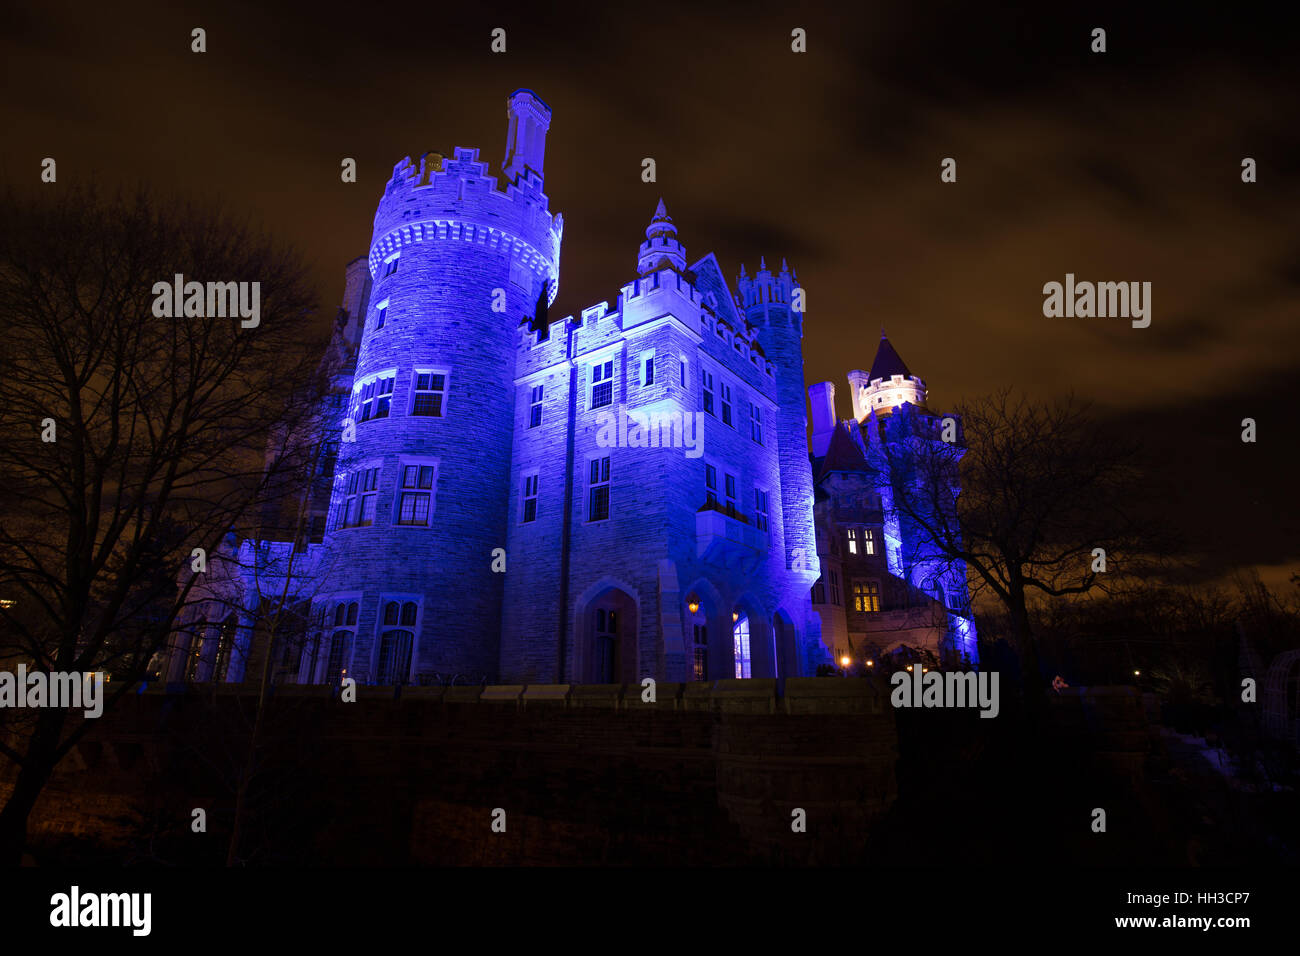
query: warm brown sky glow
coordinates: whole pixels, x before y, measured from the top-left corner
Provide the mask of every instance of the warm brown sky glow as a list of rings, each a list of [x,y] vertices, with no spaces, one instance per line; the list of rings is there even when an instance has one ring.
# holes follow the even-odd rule
[[[956,4],[851,13],[802,5],[594,6],[561,14],[537,6],[451,11],[444,7],[215,4],[111,6],[50,3],[0,13],[0,53],[8,92],[0,103],[0,175],[10,186],[38,190],[42,157],[56,157],[61,182],[93,175],[106,185],[146,181],[162,190],[222,201],[298,247],[314,269],[326,317],[334,315],[345,263],[366,251],[375,204],[395,162],[427,150],[476,145],[495,167],[503,156],[506,95],[521,85],[537,90],[555,112],[547,147],[547,193],[566,221],[557,317],[610,298],[633,273],[643,228],[662,194],[692,261],[713,250],[727,273],[788,257],[808,294],[806,381],[834,380],[842,417],[850,413],[845,372],[869,365],[882,324],[937,406],[1008,384],[1040,396],[1074,390],[1116,418],[1116,430],[1139,432],[1166,464],[1171,515],[1199,549],[1210,573],[1245,564],[1300,570],[1294,486],[1300,437],[1294,389],[1300,364],[1300,147],[1292,33],[1251,16],[1252,26],[1180,9],[1177,22],[1100,3],[1074,13],[1007,14]],[[1042,286],[1072,273],[1080,280],[1152,282],[1152,326],[1135,330],[1124,319],[1044,318]],[[1089,31],[1107,28],[1108,53],[1089,53]],[[507,29],[508,53],[489,53],[489,30]],[[356,157],[360,182],[341,184],[339,162]],[[808,30],[808,54],[790,53],[790,29]],[[1240,420],[1258,419],[1258,444],[1240,442]],[[190,53],[190,29],[206,28],[208,53]],[[957,159],[958,182],[939,183],[942,158]],[[641,158],[656,158],[658,183],[640,182]],[[1258,183],[1240,182],[1244,156],[1258,161]]]

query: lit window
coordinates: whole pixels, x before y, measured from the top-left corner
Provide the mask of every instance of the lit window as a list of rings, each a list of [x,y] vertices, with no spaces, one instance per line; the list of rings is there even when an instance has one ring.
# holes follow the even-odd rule
[[[880,611],[879,590],[879,584],[871,580],[870,582],[854,582],[853,588],[854,610],[861,612],[876,612]]]
[[[412,526],[429,526],[432,501],[432,491],[435,486],[436,470],[432,465],[408,464],[403,466],[402,475],[402,489],[399,497],[398,524]]]
[[[362,384],[357,391],[357,404],[354,419],[357,423],[388,417],[395,383],[395,373],[387,376],[376,378]]]
[[[610,514],[610,458],[608,457],[592,459],[590,463],[588,505],[588,522],[608,519]]]
[[[542,419],[543,402],[544,392],[544,385],[532,386],[530,401],[529,428],[534,428],[540,426]]]
[[[434,417],[443,417],[446,389],[446,375],[432,372],[417,372],[415,376],[414,396],[411,414],[415,416]]]
[[[735,662],[735,677],[739,679],[751,677],[750,642],[749,622],[747,616],[741,615],[733,627],[733,647]]]
[[[591,407],[595,408],[612,404],[612,383],[613,359],[602,364],[592,365],[592,382]]]
[[[868,555],[875,555],[875,538],[873,529],[863,529],[864,549],[864,553]]]
[[[537,514],[539,474],[526,475],[524,481],[523,504],[523,523],[535,521]]]
[[[849,528],[847,531],[848,550],[850,554],[857,554],[857,529]]]
[[[341,527],[345,528],[367,526],[373,525],[375,513],[378,480],[380,468],[376,467],[354,471],[346,479],[346,492],[343,504]]]

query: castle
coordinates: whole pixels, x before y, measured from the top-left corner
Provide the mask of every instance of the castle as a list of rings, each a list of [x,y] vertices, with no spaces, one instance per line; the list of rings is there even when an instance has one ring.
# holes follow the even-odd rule
[[[741,273],[733,291],[712,253],[692,262],[661,199],[636,251],[636,270],[615,298],[554,321],[546,311],[557,295],[563,221],[542,190],[550,108],[531,90],[518,90],[509,97],[506,157],[496,177],[474,148],[397,164],[377,208],[368,256],[349,265],[331,355],[339,368],[322,466],[307,504],[306,532],[280,541],[230,542],[227,564],[202,583],[189,632],[166,666],[169,679],[245,681],[259,674],[255,620],[262,590],[293,593],[300,620],[272,662],[282,679],[307,683],[424,683],[459,679],[507,683],[623,683],[811,675],[831,657],[906,641],[973,656],[963,569],[907,567],[900,528],[881,497],[889,482],[869,463],[862,435],[917,420],[925,386],[910,375],[856,376],[853,421],[836,422],[830,383],[813,386],[813,456],[809,453],[802,351],[802,290],[789,266]]]

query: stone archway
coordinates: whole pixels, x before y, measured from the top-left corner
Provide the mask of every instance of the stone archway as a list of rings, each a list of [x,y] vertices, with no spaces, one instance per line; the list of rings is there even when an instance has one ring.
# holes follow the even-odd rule
[[[574,680],[578,683],[601,684],[621,684],[636,683],[638,679],[638,602],[630,592],[612,582],[588,594],[580,605],[576,622],[577,634],[574,665]]]

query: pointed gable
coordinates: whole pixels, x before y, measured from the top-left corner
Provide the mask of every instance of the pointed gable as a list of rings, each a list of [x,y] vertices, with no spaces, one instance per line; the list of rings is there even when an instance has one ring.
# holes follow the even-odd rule
[[[866,475],[874,474],[874,470],[869,464],[859,438],[852,433],[848,422],[839,422],[833,431],[825,455],[816,463],[815,480],[819,482],[832,472],[854,472]]]
[[[713,293],[716,304],[716,314],[725,319],[735,328],[745,328],[745,322],[736,309],[734,295],[727,282],[713,253],[711,252],[691,266],[689,271],[693,274],[695,287],[703,294]]]

